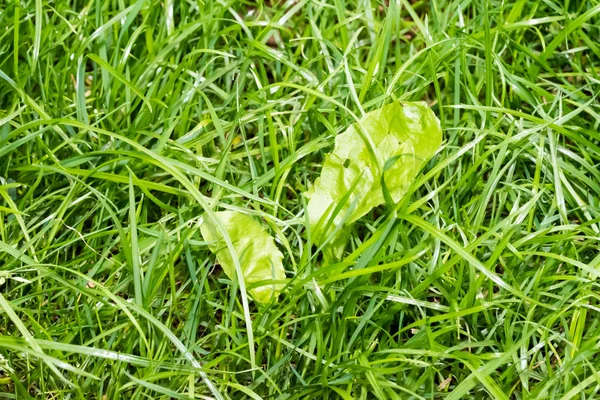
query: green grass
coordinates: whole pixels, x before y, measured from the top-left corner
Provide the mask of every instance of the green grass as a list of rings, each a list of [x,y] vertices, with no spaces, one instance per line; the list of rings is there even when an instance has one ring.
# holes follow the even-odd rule
[[[0,399],[222,398],[227,399],[588,399],[600,397],[600,130],[600,1],[401,0],[243,1],[3,0],[0,13]],[[306,231],[303,192],[318,175],[324,154],[333,148],[333,139],[359,115],[396,100],[428,101],[444,128],[444,146],[423,170],[394,215],[378,208],[355,224],[343,261],[327,264]],[[280,299],[262,307],[244,300],[237,283],[224,276],[198,230],[204,213],[231,208],[256,217],[276,237],[290,282]],[[485,277],[497,273],[512,291]]]

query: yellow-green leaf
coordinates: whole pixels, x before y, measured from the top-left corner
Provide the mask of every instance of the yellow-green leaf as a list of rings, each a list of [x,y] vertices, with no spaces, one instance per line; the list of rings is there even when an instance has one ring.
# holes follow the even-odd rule
[[[235,255],[238,259],[242,269],[243,277],[246,286],[261,283],[265,283],[249,290],[256,301],[263,303],[270,301],[272,297],[278,295],[284,286],[281,282],[286,279],[282,261],[283,256],[275,244],[274,240],[256,220],[251,217],[241,213],[232,211],[215,212],[216,217],[226,230],[235,250]],[[232,280],[236,277],[234,260],[215,224],[205,220],[201,227],[202,236],[209,244],[209,249],[216,255],[217,259],[226,275]]]
[[[348,226],[377,206],[385,203],[385,196],[381,181],[382,174],[384,175],[385,185],[392,200],[397,203],[404,195],[416,176],[423,163],[440,148],[442,136],[439,120],[425,102],[406,103],[402,102],[395,102],[367,114],[357,123],[352,125],[343,133],[336,137],[333,152],[327,155],[320,176],[304,195],[309,199],[307,210],[314,242],[318,244],[322,244],[336,225],[341,228]],[[333,216],[333,224],[327,223]]]

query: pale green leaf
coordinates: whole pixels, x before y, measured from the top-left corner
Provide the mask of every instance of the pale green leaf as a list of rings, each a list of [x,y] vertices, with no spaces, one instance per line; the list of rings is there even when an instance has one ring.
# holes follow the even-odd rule
[[[395,102],[362,116],[361,120],[336,137],[333,153],[327,154],[320,176],[304,195],[309,199],[307,210],[314,243],[321,244],[331,234],[336,226],[342,230],[366,214],[373,208],[385,203],[385,196],[381,181],[382,173],[391,201],[397,202],[402,198],[415,178],[423,163],[439,149],[442,139],[442,134],[439,121],[425,102],[406,103]],[[332,240],[340,241],[339,235]],[[332,217],[334,223],[328,223]],[[339,242],[333,245],[339,248]]]
[[[263,303],[270,301],[272,297],[278,295],[284,285],[280,282],[285,281],[285,274],[282,262],[283,255],[276,246],[273,239],[254,218],[241,213],[232,211],[215,212],[216,217],[225,229],[233,245],[237,257],[241,266],[244,281],[248,287],[261,282],[265,283],[249,290],[256,301]],[[236,277],[234,260],[215,224],[206,219],[201,227],[202,236],[209,244],[209,249],[216,254],[219,263],[228,277],[232,279]]]

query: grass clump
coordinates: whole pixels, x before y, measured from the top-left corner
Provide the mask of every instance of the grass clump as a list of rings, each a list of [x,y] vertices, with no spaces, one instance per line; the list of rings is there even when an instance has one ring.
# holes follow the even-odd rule
[[[429,399],[543,399],[597,398],[600,388],[598,297],[600,200],[599,1],[353,1],[186,1],[4,1],[0,18],[0,398],[125,398]],[[335,137],[360,115],[395,100],[427,101],[441,120],[445,142],[402,200],[395,216],[378,207],[353,225],[342,261],[327,264],[305,228],[305,192],[317,176]],[[240,295],[238,284],[223,274],[199,232],[204,213],[235,209],[259,219],[277,241],[290,282],[279,300],[260,307]],[[502,277],[503,286],[489,276]]]

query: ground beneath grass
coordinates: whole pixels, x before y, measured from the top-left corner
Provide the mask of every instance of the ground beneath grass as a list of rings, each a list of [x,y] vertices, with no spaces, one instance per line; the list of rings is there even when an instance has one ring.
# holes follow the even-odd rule
[[[243,1],[6,0],[0,4],[0,398],[15,399],[403,399],[591,399],[600,397],[600,132],[600,1],[401,0]],[[364,113],[395,101],[427,101],[443,124],[443,147],[425,166],[394,212],[379,206],[353,225],[344,257],[332,261],[313,245],[306,224],[306,191],[318,175],[335,138]],[[244,301],[237,281],[225,276],[199,230],[206,211],[235,210],[253,216],[276,240],[289,281],[280,297],[264,305]]]

